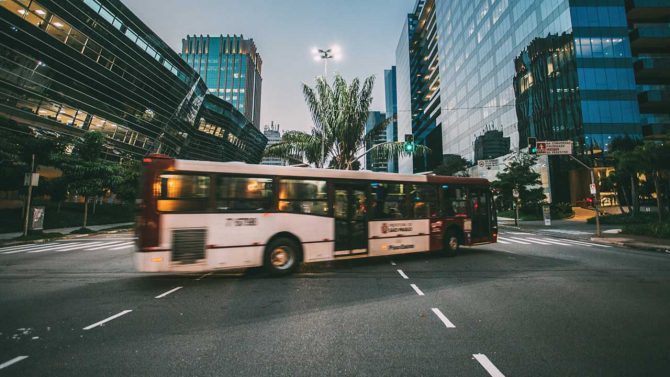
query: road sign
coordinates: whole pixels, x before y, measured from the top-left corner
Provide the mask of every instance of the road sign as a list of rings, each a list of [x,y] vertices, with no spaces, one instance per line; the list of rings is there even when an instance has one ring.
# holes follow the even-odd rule
[[[597,194],[596,193],[596,185],[594,184],[590,184],[590,193],[593,195]]]
[[[24,186],[38,186],[39,180],[39,173],[25,173],[24,180]]]
[[[492,168],[494,168],[498,167],[498,160],[496,159],[490,159],[488,160],[478,160],[477,165],[478,163],[478,167],[483,168],[485,168],[489,170]]]
[[[545,205],[542,207],[543,211],[543,217],[545,226],[550,226],[551,224],[551,212],[550,207],[549,205]]]
[[[537,155],[572,155],[573,147],[572,141],[537,141]]]

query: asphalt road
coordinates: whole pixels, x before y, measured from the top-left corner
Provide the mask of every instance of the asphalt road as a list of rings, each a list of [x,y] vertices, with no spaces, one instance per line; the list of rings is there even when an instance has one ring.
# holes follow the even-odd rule
[[[669,376],[670,368],[670,255],[599,246],[588,242],[508,231],[502,235],[500,244],[466,249],[454,259],[425,254],[304,266],[300,272],[287,278],[270,278],[258,270],[192,275],[141,274],[133,271],[130,235],[107,238],[93,237],[20,248],[0,248],[0,376],[266,376]]]

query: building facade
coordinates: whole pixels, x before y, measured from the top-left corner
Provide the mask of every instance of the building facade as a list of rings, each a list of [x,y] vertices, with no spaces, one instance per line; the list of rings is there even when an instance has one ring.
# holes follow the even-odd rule
[[[209,93],[229,102],[244,115],[260,130],[261,82],[262,61],[260,55],[257,50],[253,39],[246,39],[242,36],[231,35],[208,36],[188,36],[182,40],[182,52],[179,56],[199,73],[207,85]]]
[[[281,142],[282,138],[280,129],[280,125],[273,122],[271,124],[264,127],[263,133],[268,141],[267,145],[269,146],[274,145]],[[263,157],[261,163],[262,165],[285,166],[289,164],[287,160],[281,158],[275,157]]]
[[[434,8],[435,16],[435,37],[437,56],[440,109],[435,126],[441,126],[442,153],[460,155],[469,160],[475,156],[474,139],[483,132],[487,124],[501,125],[504,137],[510,137],[513,151],[526,148],[528,136],[549,140],[573,140],[576,152],[598,158],[605,155],[612,139],[626,135],[634,137],[651,137],[666,132],[668,122],[667,67],[669,39],[668,12],[670,4],[666,1],[584,0],[456,0],[436,0],[432,8],[430,0],[416,2],[414,15],[419,19],[418,31],[421,27],[421,15]],[[425,16],[428,32],[423,44],[428,48],[406,49],[412,61],[434,62],[433,50],[430,46],[431,16]],[[560,168],[551,161],[552,179],[564,180],[572,168],[564,163]],[[557,196],[553,200],[567,201],[581,194],[572,189]],[[424,71],[410,71],[407,77],[417,80]],[[415,137],[420,135],[421,125],[413,119]],[[406,92],[412,95],[425,93],[414,90]],[[407,126],[399,120],[399,129]],[[575,185],[588,187],[579,182],[571,182]],[[411,57],[419,51],[418,60]],[[406,37],[403,33],[399,46]]]
[[[390,123],[387,129],[386,138],[387,141],[399,141],[398,130],[398,117],[397,98],[396,67],[394,66],[389,69],[384,71],[386,117],[391,119]],[[388,164],[388,172],[398,172],[398,157],[394,156],[389,159]]]
[[[0,4],[0,93],[0,128],[7,132],[27,132],[72,140],[90,131],[101,131],[105,136],[109,159],[133,158],[137,159],[150,153],[162,153],[181,158],[223,161],[238,160],[253,163],[259,163],[266,141],[265,137],[230,105],[208,94],[204,81],[164,42],[118,0],[87,0],[66,2],[49,0],[33,1],[4,0]]]
[[[488,160],[495,159],[510,153],[510,137],[503,137],[503,131],[491,129],[493,130],[488,130],[476,138],[474,144],[474,148],[475,152],[474,157],[474,162],[481,160]]]
[[[387,172],[389,163],[387,158],[381,158],[375,154],[374,151],[366,154],[365,159],[366,170],[378,172]],[[379,111],[369,111],[368,118],[366,124],[366,134],[372,130],[376,126],[380,124],[386,120],[386,115]],[[372,140],[366,140],[366,150],[370,149],[375,145],[383,143],[387,141],[387,137],[386,133],[381,133]]]
[[[417,22],[414,14],[409,14],[405,20],[399,41],[396,50],[396,71],[398,126],[398,135],[399,141],[404,141],[404,135],[413,134],[412,125],[412,95],[410,67],[410,37],[413,33]],[[412,174],[414,171],[414,163],[413,158],[406,156],[398,156],[398,172],[405,174]]]

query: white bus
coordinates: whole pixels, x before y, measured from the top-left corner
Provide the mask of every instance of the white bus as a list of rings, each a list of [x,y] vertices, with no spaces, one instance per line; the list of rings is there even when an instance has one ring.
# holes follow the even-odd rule
[[[223,163],[172,159],[161,155],[152,155],[144,160],[140,214],[137,222],[138,248],[134,258],[138,271],[157,272],[193,272],[263,266],[276,275],[293,272],[302,263],[435,251],[450,255],[457,254],[459,246],[496,242],[497,234],[496,216],[488,181],[484,179],[384,173],[257,165],[234,162]]]

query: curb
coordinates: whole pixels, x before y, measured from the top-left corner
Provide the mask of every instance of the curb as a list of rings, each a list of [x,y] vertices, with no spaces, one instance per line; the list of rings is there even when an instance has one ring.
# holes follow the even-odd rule
[[[633,241],[604,241],[599,238],[594,237],[590,239],[593,242],[605,245],[610,245],[629,248],[639,250],[650,251],[660,253],[666,253],[670,254],[670,246],[658,245],[640,243]]]

